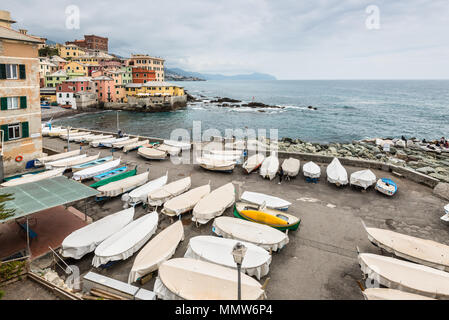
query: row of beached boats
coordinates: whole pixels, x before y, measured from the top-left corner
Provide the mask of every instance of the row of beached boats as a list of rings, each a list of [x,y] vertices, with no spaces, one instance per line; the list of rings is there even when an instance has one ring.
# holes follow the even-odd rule
[[[370,283],[374,283],[376,288],[366,288],[363,292],[366,299],[375,300],[414,300],[437,299],[449,299],[449,246],[433,241],[406,235],[389,230],[368,227],[362,222],[370,242],[394,257],[367,253],[359,253],[358,260],[362,271]]]

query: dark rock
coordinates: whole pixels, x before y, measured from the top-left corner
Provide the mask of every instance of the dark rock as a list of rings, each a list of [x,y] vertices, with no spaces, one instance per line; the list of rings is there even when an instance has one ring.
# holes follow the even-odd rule
[[[218,98],[217,100],[213,100],[210,102],[215,103],[221,103],[225,102],[232,103],[238,103],[242,101],[239,100],[225,97],[223,98]]]

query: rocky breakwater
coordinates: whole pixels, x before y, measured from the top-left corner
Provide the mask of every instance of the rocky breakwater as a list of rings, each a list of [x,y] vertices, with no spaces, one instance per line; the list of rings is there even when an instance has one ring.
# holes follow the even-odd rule
[[[225,97],[223,98],[219,97],[215,97],[215,100],[211,100],[210,103],[216,104],[218,107],[237,108],[245,107],[259,109],[256,111],[261,112],[265,112],[264,108],[265,109],[285,109],[285,106],[271,105],[260,102],[252,102],[244,103],[243,101],[235,99]],[[309,106],[307,108],[315,110],[317,110],[317,107]],[[199,100],[194,100],[197,101]]]
[[[428,148],[416,139],[410,139],[406,141],[398,139],[367,139],[350,143],[335,143],[325,144],[305,142],[299,139],[283,138],[279,142],[279,150],[281,151],[318,154],[328,156],[359,159],[371,160],[408,168],[437,179],[443,182],[449,183],[449,152],[439,152],[426,150]]]

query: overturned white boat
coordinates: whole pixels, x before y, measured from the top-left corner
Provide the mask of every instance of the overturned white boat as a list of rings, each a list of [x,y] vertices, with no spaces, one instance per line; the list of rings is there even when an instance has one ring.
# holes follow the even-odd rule
[[[187,251],[184,256],[186,258],[198,259],[231,268],[236,268],[236,264],[233,258],[232,251],[234,246],[240,241],[245,246],[247,250],[241,267],[243,272],[251,276],[255,276],[258,280],[262,277],[268,274],[271,261],[271,255],[264,249],[251,243],[237,240],[211,236],[197,236],[190,239]]]
[[[177,147],[183,150],[188,150],[191,148],[191,144],[187,142],[178,141],[174,140],[165,140],[162,142],[166,145]]]
[[[196,159],[197,162],[202,168],[213,171],[230,172],[235,168],[236,162],[232,160],[224,160],[205,157],[201,157]]]
[[[100,135],[95,135],[91,137],[86,138],[87,143],[88,142],[91,142],[95,140],[103,140],[108,139],[113,137],[113,135],[108,135],[98,134]]]
[[[291,203],[283,199],[273,196],[255,192],[245,191],[241,196],[241,200],[242,200],[249,203],[259,205],[259,206],[264,205],[268,208],[280,210],[287,210]]]
[[[384,288],[368,288],[361,292],[366,300],[434,300],[434,299],[424,296],[416,294],[406,292],[394,289]]]
[[[177,221],[162,231],[146,244],[138,254],[135,259],[128,278],[128,283],[136,282],[140,278],[158,269],[161,264],[173,256],[179,243],[184,239],[184,229],[181,221]]]
[[[313,162],[311,161],[304,164],[303,168],[303,172],[304,176],[312,179],[316,179],[320,177],[321,173],[321,171],[320,167],[316,164]]]
[[[358,260],[362,271],[370,279],[372,279],[382,285],[390,288],[438,299],[449,299],[449,273],[426,266],[389,257],[374,254],[364,253],[359,253]]]
[[[149,171],[136,175],[123,179],[106,184],[97,188],[98,191],[101,192],[100,196],[105,197],[114,197],[120,195],[144,184],[148,181]]]
[[[75,180],[82,180],[89,179],[97,175],[107,172],[116,167],[120,164],[121,158],[114,160],[94,166],[75,172],[72,177]]]
[[[129,193],[123,195],[121,200],[126,202],[130,205],[134,206],[140,203],[147,203],[149,193],[160,188],[166,184],[168,179],[168,172],[163,176],[153,180],[133,190]]]
[[[348,184],[348,177],[346,169],[342,166],[338,158],[334,158],[330,164],[328,165],[326,170],[327,176],[327,180],[331,183],[338,185],[336,186],[344,185]]]
[[[164,203],[164,206],[161,212],[169,216],[178,216],[193,209],[196,204],[203,198],[210,193],[210,183],[193,189],[171,199]]]
[[[166,158],[167,157],[167,153],[165,151],[154,149],[156,148],[140,147],[137,152],[138,155],[144,158],[152,160],[162,160]]]
[[[243,169],[248,173],[250,173],[259,168],[263,162],[265,158],[266,157],[262,154],[258,153],[251,156],[246,160],[242,166]]]
[[[122,147],[124,152],[128,152],[132,150],[136,149],[149,143],[149,142],[148,138],[147,140],[138,141],[134,143],[128,144]]]
[[[210,220],[222,214],[225,210],[233,205],[235,201],[235,188],[232,183],[228,183],[216,189],[204,197],[194,206],[193,210],[193,214],[192,221],[202,224],[206,223]]]
[[[159,145],[155,148],[158,150],[166,152],[168,154],[173,155],[177,155],[181,152],[181,148],[165,144],[160,144],[162,145]]]
[[[285,175],[288,177],[294,177],[298,175],[300,168],[300,160],[291,157],[289,158],[284,160],[281,167],[284,174]]]
[[[94,140],[90,142],[90,146],[95,147],[102,147],[100,146],[107,147],[112,147],[112,144],[115,143],[121,142],[127,140],[129,140],[129,137],[118,138],[112,137],[112,138],[96,140]]]
[[[235,270],[212,263],[188,258],[177,258],[166,261],[159,267],[158,276],[155,282],[153,291],[157,294],[158,298],[166,300],[237,300],[237,278]],[[242,273],[241,276],[241,300],[259,300],[265,297],[261,284],[256,280],[247,275]]]
[[[95,250],[96,247],[107,238],[119,231],[133,220],[134,214],[134,208],[130,208],[107,216],[73,232],[64,239],[61,246],[61,253],[63,257],[69,257],[77,259],[81,259],[86,254]]]
[[[112,147],[119,149],[124,147],[124,146],[129,144],[136,143],[138,140],[138,138],[134,138],[130,139],[129,138],[121,141],[117,141],[112,143]]]
[[[422,239],[388,230],[375,228],[367,228],[363,222],[362,223],[368,235],[368,239],[375,245],[390,253],[392,253],[401,258],[444,271],[449,271],[449,246],[434,241]]]
[[[375,175],[371,170],[367,169],[365,170],[357,171],[351,174],[350,179],[350,184],[353,185],[361,187],[365,189],[376,183],[377,179]]]
[[[130,257],[142,247],[151,237],[156,232],[158,221],[158,212],[153,212],[143,216],[138,219],[133,221],[101,243],[95,250],[95,255],[91,264],[95,267],[98,267],[111,261],[124,260]]]
[[[181,194],[189,189],[191,185],[191,180],[190,176],[170,183],[163,186],[158,189],[151,191],[148,195],[148,204],[151,206],[160,206],[167,201],[176,196]]]
[[[213,232],[220,236],[227,238],[240,240],[252,243],[267,250],[277,251],[283,248],[289,241],[287,234],[280,231],[267,225],[236,218],[228,217],[216,217],[213,223]]]
[[[75,162],[82,159],[84,160],[87,156],[87,154],[81,154],[83,155],[78,155],[73,157],[62,159],[50,162],[45,163],[45,167],[47,170],[55,168],[66,167],[70,167],[71,163],[76,163],[72,165],[80,164]]]
[[[264,178],[269,178],[270,180],[274,179],[279,169],[279,160],[277,156],[278,155],[271,155],[265,159],[261,165],[259,172],[260,175]]]
[[[79,155],[81,151],[81,149],[77,149],[72,151],[61,153],[59,153],[54,155],[42,157],[35,160],[35,166],[43,166],[45,163],[72,157]]]
[[[26,174],[19,178],[13,179],[10,180],[2,183],[1,186],[4,187],[8,187],[20,185],[27,183],[34,182],[55,177],[60,176],[62,175],[66,168],[57,168],[59,169],[55,169],[35,174]]]
[[[76,132],[69,132],[69,134],[65,133],[62,133],[58,136],[62,139],[65,140],[69,139],[69,141],[72,141],[74,137],[80,136],[84,136],[90,134],[90,132],[78,131]]]
[[[61,130],[52,130],[48,132],[48,136],[53,137],[58,137],[62,134],[67,134],[67,129],[65,128]],[[76,130],[71,130],[70,129],[69,134],[74,134],[78,132],[80,130],[74,129]]]
[[[92,138],[96,136],[95,134],[90,134],[86,135],[78,136],[74,137],[72,141],[78,142],[80,142],[78,143],[87,141],[87,139]]]
[[[59,163],[49,163],[47,164],[53,168],[58,168],[67,167],[67,168],[76,166],[93,161],[98,159],[100,155],[100,153],[96,154],[98,155],[88,156],[89,157],[86,156],[78,159],[65,161],[59,160],[57,161],[63,161]]]

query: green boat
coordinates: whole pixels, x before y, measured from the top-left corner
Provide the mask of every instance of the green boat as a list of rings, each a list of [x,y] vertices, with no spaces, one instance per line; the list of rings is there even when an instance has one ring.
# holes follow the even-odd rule
[[[294,231],[298,229],[301,219],[294,216],[278,210],[266,208],[260,209],[257,205],[246,203],[241,202],[237,202],[234,206],[234,216],[241,219],[270,226],[281,231],[290,230]],[[284,220],[287,224],[280,224],[278,219]]]
[[[97,187],[103,186],[109,183],[117,181],[136,175],[137,171],[137,167],[133,170],[132,170],[104,179],[103,179],[94,183],[89,186],[93,188],[99,188]]]

